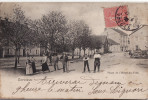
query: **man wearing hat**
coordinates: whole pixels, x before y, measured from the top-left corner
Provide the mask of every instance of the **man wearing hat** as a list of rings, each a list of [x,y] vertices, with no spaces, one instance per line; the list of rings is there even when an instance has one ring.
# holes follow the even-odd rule
[[[84,63],[84,71],[81,73],[84,73],[86,68],[86,65],[89,73],[90,73],[89,64],[88,59],[89,61],[89,58],[86,53],[83,59]]]

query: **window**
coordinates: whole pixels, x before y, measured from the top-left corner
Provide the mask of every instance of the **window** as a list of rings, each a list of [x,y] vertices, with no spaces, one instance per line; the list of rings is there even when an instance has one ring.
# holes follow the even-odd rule
[[[30,52],[31,54],[31,50],[30,48]]]
[[[139,48],[137,44],[136,46],[136,50],[140,49]]]
[[[36,49],[36,53],[37,55],[37,51]]]

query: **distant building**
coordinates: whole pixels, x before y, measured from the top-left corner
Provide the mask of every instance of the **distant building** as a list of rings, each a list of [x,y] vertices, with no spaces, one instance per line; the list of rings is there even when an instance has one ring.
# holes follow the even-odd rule
[[[104,32],[103,33],[105,36],[106,34],[108,38],[114,41],[120,45],[119,47],[118,45],[118,47],[114,45],[114,46],[111,47],[111,49],[115,48],[117,50],[115,51],[121,52],[119,51],[124,51],[128,50],[128,35],[122,31],[118,29],[110,28],[105,28]]]
[[[117,50],[121,48],[120,47],[119,43],[118,43],[111,39],[107,38],[107,36],[103,35],[100,35],[92,37],[95,39],[93,40],[99,40],[99,44],[97,45],[100,45],[100,49],[95,49],[91,50],[88,48],[86,49],[85,54],[89,55],[93,55],[96,51],[98,51],[103,54],[104,53],[112,52],[116,52],[120,50]],[[74,52],[75,55],[79,55],[79,53],[82,57],[84,54],[84,50],[81,49],[81,52],[80,49],[76,48]]]
[[[104,35],[100,36],[97,37],[101,43],[102,44],[100,49],[98,50],[102,53],[113,52],[117,52],[118,51],[120,47],[119,43],[118,43]]]
[[[28,46],[24,48],[25,47],[21,47],[18,52],[18,55],[23,56],[31,55],[32,56],[36,56],[40,55],[40,46],[38,45],[30,45],[32,46]],[[4,42],[0,41],[0,57],[11,57],[15,56],[15,47],[13,47],[13,45],[9,43],[9,41],[6,43],[2,45],[2,43]],[[1,27],[2,27],[3,23],[5,26],[4,22],[5,24],[7,22],[11,24],[9,25],[14,25],[14,23],[9,21],[8,20],[7,18],[3,19],[0,17],[0,27]],[[2,32],[1,28],[0,29],[0,33],[2,33]],[[1,41],[3,37],[0,37],[0,39]],[[24,27],[24,25],[23,25],[20,27]]]
[[[74,51],[74,55],[80,56],[78,55],[83,56],[84,56],[84,50],[82,48],[81,50],[78,48],[77,47]],[[85,51],[85,54],[89,55],[93,55],[95,51],[96,50],[90,50],[88,47]]]
[[[144,50],[148,50],[148,25],[145,25],[140,28],[141,29],[136,30],[129,35],[130,45],[130,50],[139,50],[137,49]]]
[[[18,53],[20,56],[28,56],[26,55],[33,56],[40,56],[40,47],[34,46],[32,47],[28,48],[30,47],[25,48],[21,48]],[[12,47],[9,46],[5,46],[0,49],[0,53],[1,57],[11,57],[15,56],[15,49]]]

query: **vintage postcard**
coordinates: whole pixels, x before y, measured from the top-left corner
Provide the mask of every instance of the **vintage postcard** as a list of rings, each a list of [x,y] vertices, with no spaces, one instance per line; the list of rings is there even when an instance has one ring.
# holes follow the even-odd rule
[[[112,2],[49,2],[29,2],[19,3],[15,2],[11,3],[1,2],[0,5],[0,99],[6,99],[10,98],[17,99],[67,99],[148,99],[148,3],[128,3],[122,2],[118,3]]]

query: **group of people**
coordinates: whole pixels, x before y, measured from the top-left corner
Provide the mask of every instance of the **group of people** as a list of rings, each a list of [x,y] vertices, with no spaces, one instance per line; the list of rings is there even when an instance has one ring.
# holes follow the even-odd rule
[[[27,58],[26,67],[26,73],[27,75],[30,74],[36,73],[36,69],[35,62],[33,57],[29,57]]]
[[[50,63],[54,62],[53,63],[54,69],[56,72],[56,70],[60,70],[58,65],[59,59],[58,55],[56,54],[58,53],[53,53],[52,60],[50,58],[52,57],[48,55],[48,53],[44,54],[43,55],[43,59],[41,60],[42,72],[50,72],[49,66],[48,65],[48,61],[47,63],[49,57]],[[37,73],[35,63],[35,62],[39,63],[32,57],[27,57],[26,68],[26,74],[29,75]],[[62,60],[63,68],[63,72],[69,72],[68,69],[67,62],[68,64],[68,57],[66,53],[63,53],[61,57],[60,58],[61,62]]]
[[[98,73],[100,69],[100,63],[101,55],[99,53],[95,53],[97,54],[94,54],[94,74],[96,71],[97,66],[98,68]],[[88,59],[89,61],[89,57],[87,55],[86,53],[83,59],[84,63],[84,67],[83,74],[85,71],[87,66],[88,72],[90,72],[89,64]]]
[[[63,67],[63,72],[69,72],[68,63],[68,55],[65,53],[64,52],[60,58],[59,58],[57,54],[58,53],[53,53],[52,60],[55,72],[56,70],[60,70],[60,69],[58,65],[59,60],[61,60]],[[39,63],[32,57],[27,57],[26,68],[26,74],[29,75],[37,73],[36,68],[35,62]],[[43,54],[43,59],[41,60],[42,72],[50,72],[50,71],[47,61],[48,61],[48,57],[50,61],[50,56],[49,58],[48,53],[45,54]],[[94,72],[96,72],[96,68],[98,67],[98,72],[100,69],[100,61],[101,55],[98,53],[97,52],[94,56]],[[86,54],[83,59],[84,63],[84,67],[83,74],[85,71],[87,66],[88,72],[90,72],[89,63],[89,58],[87,54]]]

